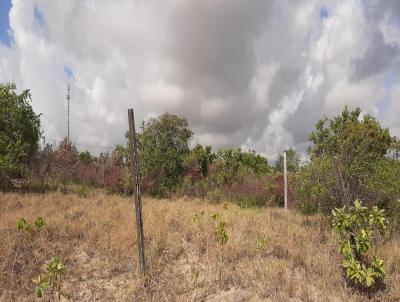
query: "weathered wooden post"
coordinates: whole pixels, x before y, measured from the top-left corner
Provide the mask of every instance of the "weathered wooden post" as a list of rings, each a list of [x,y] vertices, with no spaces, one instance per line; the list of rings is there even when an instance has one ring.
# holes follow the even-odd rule
[[[139,266],[139,271],[142,276],[146,273],[146,264],[144,248],[144,235],[143,228],[142,207],[140,191],[140,182],[139,161],[137,149],[136,133],[135,130],[134,113],[133,109],[128,109],[129,133],[129,139],[131,159],[131,170],[133,183],[134,193],[134,197],[136,217],[137,241],[138,246]]]
[[[288,191],[287,174],[287,158],[286,153],[285,151],[283,155],[284,165],[284,207],[286,211],[288,208],[288,196],[287,189]]]

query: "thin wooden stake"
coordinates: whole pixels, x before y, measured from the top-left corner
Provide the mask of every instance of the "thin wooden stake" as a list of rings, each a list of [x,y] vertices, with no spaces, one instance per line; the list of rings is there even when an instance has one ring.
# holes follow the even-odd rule
[[[285,151],[283,155],[284,163],[284,207],[286,211],[288,208],[288,196],[287,191],[288,187],[287,178],[287,160],[286,153]]]
[[[133,109],[128,109],[128,115],[130,139],[129,140],[130,145],[131,161],[131,169],[134,191],[134,195],[136,218],[137,240],[138,247],[139,265],[139,271],[141,275],[146,274],[146,266],[144,246],[143,217],[142,219],[142,207],[140,191],[140,184],[139,161],[137,147],[135,127],[134,117],[134,113]]]

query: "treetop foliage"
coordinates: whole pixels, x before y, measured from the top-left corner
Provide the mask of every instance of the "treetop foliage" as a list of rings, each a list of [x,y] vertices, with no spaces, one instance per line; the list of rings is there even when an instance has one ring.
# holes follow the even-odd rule
[[[253,151],[244,152],[239,148],[232,148],[224,149],[214,152],[211,146],[203,146],[199,144],[190,149],[189,143],[193,134],[186,119],[172,114],[166,113],[141,124],[137,137],[142,184],[142,190],[154,196],[166,196],[177,191],[192,191],[193,186],[198,187],[194,191],[204,193],[224,184],[229,183],[245,174],[250,174],[258,177],[264,175],[269,174],[271,170],[266,159]],[[124,162],[129,164],[130,158],[130,152],[128,146],[116,145],[115,153],[122,157]],[[129,185],[129,180],[123,182]]]
[[[23,171],[23,164],[37,149],[37,144],[41,136],[40,127],[40,114],[36,114],[33,110],[29,102],[31,96],[29,90],[25,90],[20,93],[17,93],[15,84],[0,84],[0,169],[9,175],[19,176]]]
[[[395,204],[399,197],[399,190],[392,186],[397,184],[396,176],[400,173],[399,162],[393,154],[398,154],[398,139],[391,135],[388,128],[383,128],[372,115],[368,114],[361,117],[361,109],[349,110],[346,106],[340,115],[330,119],[326,118],[319,120],[310,136],[312,144],[308,149],[311,159],[310,164],[303,168],[298,179],[299,192],[304,202],[308,203],[311,201],[321,209],[329,210],[333,207],[346,205],[351,200],[361,199],[367,205],[378,204],[382,207],[387,209]]]
[[[365,160],[370,161],[380,159],[387,154],[390,149],[394,146],[396,139],[391,136],[388,128],[383,128],[372,115],[367,114],[362,117],[360,107],[350,112],[346,106],[340,115],[330,119],[326,117],[318,121],[315,126],[316,130],[311,133],[309,137],[313,145],[308,148],[308,152],[312,158],[317,157],[323,157],[338,156],[347,163],[350,164],[354,161],[360,162]]]
[[[287,170],[290,172],[298,172],[300,168],[300,156],[296,150],[292,148],[290,148],[285,150],[287,159]],[[274,167],[275,171],[277,171],[282,172],[284,168],[283,166],[284,162],[283,154],[279,154],[277,161],[275,163]]]
[[[152,183],[151,189],[155,195],[165,195],[167,191],[172,190],[178,185],[183,171],[183,166],[184,156],[190,152],[189,146],[189,142],[193,134],[189,127],[186,119],[173,114],[166,113],[156,118],[152,118],[148,121],[143,123],[137,136],[140,155],[141,169],[144,179]]]

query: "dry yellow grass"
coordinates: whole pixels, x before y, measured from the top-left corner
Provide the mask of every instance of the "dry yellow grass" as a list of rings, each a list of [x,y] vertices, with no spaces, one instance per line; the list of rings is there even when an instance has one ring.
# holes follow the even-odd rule
[[[144,224],[149,275],[141,279],[137,274],[137,256],[135,240],[134,208],[132,198],[104,194],[100,192],[93,192],[85,199],[73,194],[54,193],[42,195],[0,194],[1,219],[0,224],[0,301],[35,301],[32,278],[40,272],[41,265],[53,256],[59,256],[68,268],[62,287],[73,301],[216,301],[224,295],[228,301],[286,301],[366,301],[366,297],[347,288],[341,276],[335,235],[327,222],[317,217],[309,219],[293,211],[286,213],[280,209],[244,210],[230,204],[226,209],[221,205],[213,205],[201,200],[159,200],[144,198]],[[387,288],[371,297],[377,301],[400,301],[400,240],[391,238],[378,251],[386,261],[390,274],[386,280]],[[40,234],[30,239],[16,230],[15,223],[22,216],[32,221],[38,216],[43,216],[48,224]],[[221,246],[215,239],[216,222],[211,216],[218,212],[226,227],[229,237],[228,244]]]

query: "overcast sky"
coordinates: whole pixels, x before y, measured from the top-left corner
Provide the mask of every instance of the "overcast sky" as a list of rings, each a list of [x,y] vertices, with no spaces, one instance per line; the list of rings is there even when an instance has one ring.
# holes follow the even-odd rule
[[[332,116],[339,113],[346,104],[352,107],[359,106],[365,112],[372,112],[395,135],[400,135],[400,90],[399,67],[400,35],[400,0],[334,0],[330,1],[254,0],[174,0],[170,1],[148,0],[12,0],[0,0],[0,82],[15,82],[19,89],[31,88],[34,110],[43,113],[42,120],[44,135],[50,140],[66,136],[66,84],[71,83],[71,137],[76,143],[97,146],[110,146],[123,141],[127,125],[127,108],[135,108],[137,122],[167,111],[185,116],[194,132],[194,143],[211,144],[214,148],[236,146],[255,149],[271,158],[289,146],[304,150],[308,135],[316,121],[323,115]]]

